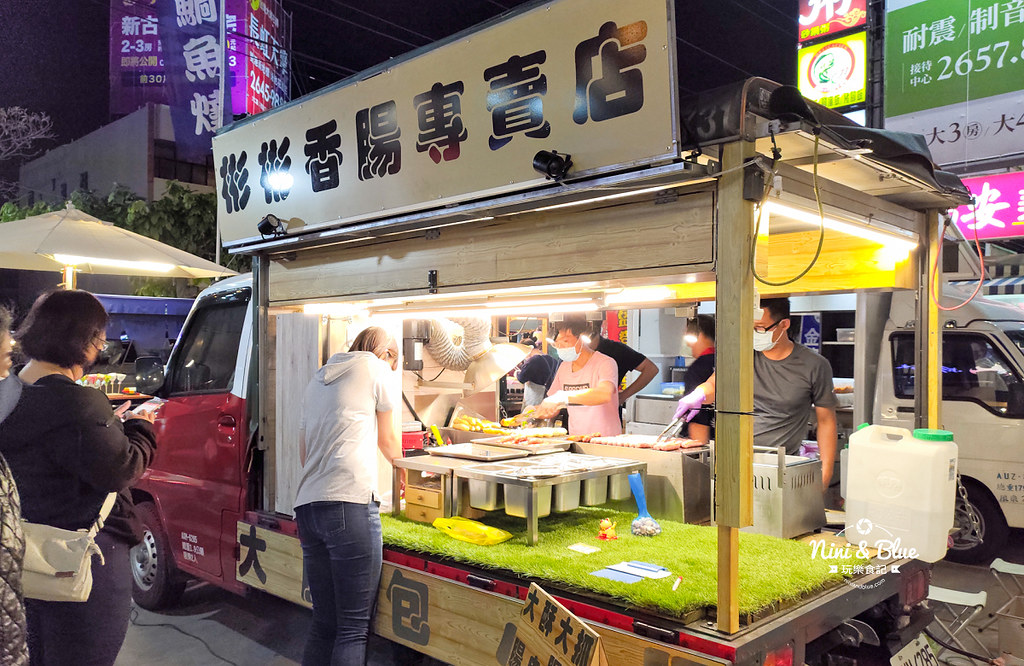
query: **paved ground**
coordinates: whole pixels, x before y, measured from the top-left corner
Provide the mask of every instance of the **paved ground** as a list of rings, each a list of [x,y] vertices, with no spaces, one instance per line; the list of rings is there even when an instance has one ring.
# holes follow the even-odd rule
[[[310,620],[310,611],[267,594],[256,593],[244,598],[206,584],[195,584],[187,590],[179,607],[165,613],[153,613],[140,608],[134,613],[125,643],[115,666],[256,666],[288,666],[300,663]],[[377,637],[371,637],[369,666],[391,666],[400,665],[435,666],[441,663],[408,652]]]
[[[300,663],[310,616],[310,611],[268,595],[258,593],[244,599],[208,585],[195,585],[187,591],[181,605],[172,611],[158,614],[138,609],[116,666],[192,666],[257,665],[280,666]],[[935,566],[932,583],[944,587],[973,592],[984,590],[988,591],[988,606],[976,624],[982,623],[1006,601],[1006,596],[995,583],[987,568],[940,562]],[[374,637],[371,645],[370,666],[385,666],[412,663],[405,654],[393,654],[391,644]],[[1015,530],[1002,557],[1009,561],[1024,564],[1024,530]],[[981,641],[994,651],[998,643],[994,626],[980,634]],[[966,660],[949,660],[952,665],[961,666]],[[971,648],[977,647],[968,640],[964,643]]]

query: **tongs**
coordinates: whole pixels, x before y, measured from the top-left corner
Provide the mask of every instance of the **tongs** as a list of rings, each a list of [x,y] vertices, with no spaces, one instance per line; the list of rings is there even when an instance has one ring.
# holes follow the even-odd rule
[[[686,421],[683,417],[672,420],[664,430],[657,436],[656,441],[660,442],[672,433],[675,435]]]

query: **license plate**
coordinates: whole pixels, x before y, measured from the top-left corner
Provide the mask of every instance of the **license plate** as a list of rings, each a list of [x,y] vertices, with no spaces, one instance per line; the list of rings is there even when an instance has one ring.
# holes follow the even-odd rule
[[[914,640],[904,647],[890,659],[891,666],[939,666],[939,663],[930,645],[923,634],[919,634]]]

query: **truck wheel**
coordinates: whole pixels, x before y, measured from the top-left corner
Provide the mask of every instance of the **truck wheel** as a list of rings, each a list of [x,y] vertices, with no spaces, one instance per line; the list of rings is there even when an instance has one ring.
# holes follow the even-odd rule
[[[139,606],[151,610],[156,610],[174,605],[180,598],[184,590],[186,581],[174,566],[167,539],[161,526],[155,505],[151,502],[141,502],[136,507],[136,512],[143,526],[143,541],[132,548],[130,556],[133,579],[133,599]]]
[[[998,555],[1006,541],[1009,532],[1007,523],[997,502],[983,486],[966,478],[964,484],[967,491],[967,500],[973,507],[978,520],[977,534],[975,535],[964,501],[958,493],[954,516],[954,527],[956,531],[952,536],[953,543],[947,554],[946,559],[957,563],[974,564],[989,561]],[[973,537],[981,538],[984,542],[978,543]]]

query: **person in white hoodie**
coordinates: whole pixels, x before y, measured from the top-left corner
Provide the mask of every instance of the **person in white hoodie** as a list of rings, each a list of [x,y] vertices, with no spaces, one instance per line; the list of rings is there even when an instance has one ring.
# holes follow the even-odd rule
[[[303,665],[363,666],[374,603],[376,599],[382,564],[382,540],[377,483],[377,449],[391,462],[401,456],[401,441],[392,413],[398,406],[391,392],[399,354],[396,341],[380,327],[369,327],[358,334],[349,351],[333,355],[305,388],[299,443],[302,474],[295,499],[295,516],[303,551],[303,562],[313,604],[313,620],[302,661]]]

